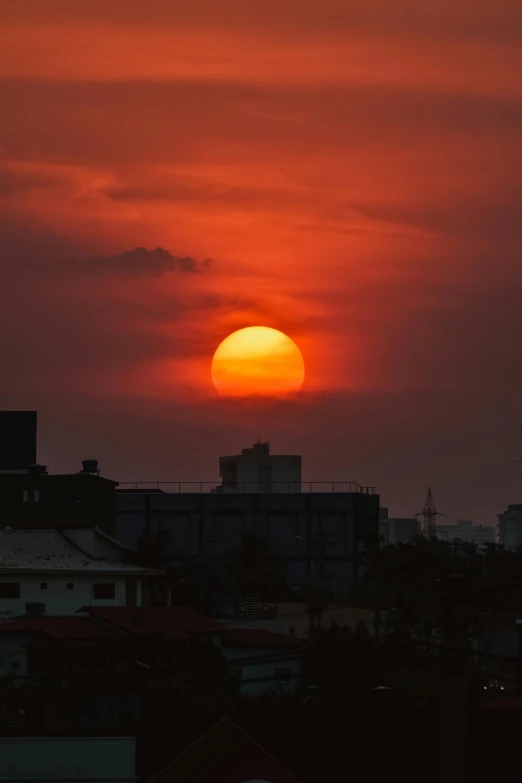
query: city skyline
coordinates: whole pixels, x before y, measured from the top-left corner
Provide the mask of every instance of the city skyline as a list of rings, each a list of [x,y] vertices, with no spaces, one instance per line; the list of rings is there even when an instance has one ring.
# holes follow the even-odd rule
[[[98,457],[103,474],[119,480],[214,480],[219,455],[235,452],[261,435],[279,452],[303,454],[303,478],[375,485],[397,517],[420,512],[427,487],[432,485],[439,510],[452,516],[491,525],[508,504],[520,501],[522,354],[520,178],[516,162],[521,158],[521,17],[518,3],[419,2],[388,0],[264,3],[262,13],[251,4],[197,0],[182,9],[165,0],[93,0],[87,3],[17,1],[1,11],[0,92],[7,114],[0,130],[1,323],[3,371],[0,408],[39,409],[39,457],[55,472],[70,470],[86,457]],[[213,388],[210,367],[216,348],[233,331],[258,324],[281,330],[299,345],[306,369],[302,390],[294,400],[260,402],[220,400]]]

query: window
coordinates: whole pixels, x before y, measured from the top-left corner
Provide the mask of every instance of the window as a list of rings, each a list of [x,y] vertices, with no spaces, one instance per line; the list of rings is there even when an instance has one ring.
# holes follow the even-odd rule
[[[99,583],[93,585],[93,599],[102,599],[109,600],[115,598],[115,583]]]
[[[15,661],[11,663],[11,669],[14,670],[18,670],[20,667],[20,663],[16,661]]]
[[[66,585],[66,589],[69,590],[73,590],[74,588],[74,583],[70,582],[69,581]]]
[[[0,598],[5,599],[15,599],[20,598],[20,583],[12,583],[4,582],[0,584]]]
[[[292,678],[292,672],[291,668],[275,668],[275,678],[277,682],[283,683],[287,683],[291,682]]]
[[[47,589],[48,585],[46,582],[42,582],[41,584],[40,582],[40,589],[45,590]]]
[[[29,489],[25,489],[27,490],[23,490],[23,502],[30,503],[35,503],[39,502],[39,490]]]
[[[243,678],[243,668],[241,667],[233,666],[230,668],[230,672],[233,680],[237,682],[241,682]]]

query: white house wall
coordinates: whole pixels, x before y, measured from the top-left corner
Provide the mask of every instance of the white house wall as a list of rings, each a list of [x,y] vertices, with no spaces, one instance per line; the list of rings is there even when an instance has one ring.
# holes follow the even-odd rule
[[[0,780],[7,781],[95,781],[135,781],[135,738],[129,737],[10,737],[0,739]]]
[[[45,613],[49,615],[61,616],[72,615],[83,606],[126,606],[126,576],[114,575],[78,575],[73,573],[69,575],[42,574],[36,575],[9,575],[0,574],[0,582],[20,583],[20,597],[11,599],[4,598],[0,599],[0,612],[10,612],[12,616],[21,616],[26,614],[26,603],[39,602],[45,604]],[[92,594],[93,584],[115,583],[115,599],[93,599]],[[47,589],[40,588],[42,583],[47,583]],[[67,588],[68,583],[74,584],[72,589]]]
[[[255,697],[265,693],[295,693],[299,687],[300,665],[298,655],[282,648],[234,647],[223,646],[222,653],[227,659],[231,667],[240,666],[243,670],[242,674],[241,691],[246,696]],[[280,683],[276,681],[276,671],[280,668],[291,669],[292,677],[290,683]],[[242,665],[241,660],[255,659],[256,663]]]

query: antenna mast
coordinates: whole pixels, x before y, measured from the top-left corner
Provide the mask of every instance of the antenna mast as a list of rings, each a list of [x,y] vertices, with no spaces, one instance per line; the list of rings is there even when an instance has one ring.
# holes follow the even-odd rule
[[[423,511],[414,515],[417,516],[422,516],[424,520],[422,532],[428,538],[434,537],[436,533],[436,518],[439,516],[445,517],[446,515],[437,511],[434,502],[431,488],[428,488],[428,490],[424,506]]]

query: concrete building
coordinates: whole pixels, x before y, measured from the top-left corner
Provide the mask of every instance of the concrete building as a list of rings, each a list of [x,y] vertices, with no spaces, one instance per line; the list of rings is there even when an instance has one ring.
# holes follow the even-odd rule
[[[258,442],[254,444],[252,448],[245,448],[240,455],[220,457],[219,462],[219,474],[222,479],[222,484],[216,488],[215,492],[256,492],[260,493],[275,492],[282,493],[301,492],[301,456],[293,455],[271,455],[269,443]]]
[[[507,510],[498,516],[498,541],[507,549],[514,550],[522,546],[522,504],[513,504],[508,506]]]
[[[95,524],[109,533],[113,533],[115,508],[115,489],[117,482],[101,477],[96,460],[85,459],[79,472],[68,474],[49,474],[46,466],[37,463],[37,415],[35,411],[0,411],[0,493],[4,523],[14,528],[45,527],[53,528],[66,527],[86,527]]]
[[[139,608],[107,606],[90,607],[88,611],[68,617],[26,617],[0,621],[0,675],[14,675],[15,682],[23,684],[27,677],[88,672],[90,666],[107,670],[125,655],[124,651],[134,636],[139,635],[142,644],[141,655],[151,666],[159,648],[157,640],[162,639],[165,644],[183,644],[192,637],[210,640],[228,661],[232,673],[243,696],[254,696],[269,692],[292,693],[299,688],[301,671],[300,660],[303,641],[283,633],[277,633],[253,623],[237,623],[230,626],[205,617],[185,607],[149,607]]]
[[[389,543],[391,544],[408,543],[415,537],[421,533],[420,522],[417,518],[413,517],[414,518],[393,518],[389,519]]]
[[[381,546],[403,543],[408,543],[421,532],[420,521],[416,518],[390,518],[388,509],[381,506],[379,521],[379,537]]]
[[[379,509],[379,520],[378,525],[379,543],[381,547],[389,544],[389,521],[388,514],[389,512],[387,507],[382,507],[382,505]]]
[[[496,678],[507,689],[513,689],[519,668],[520,634],[520,614],[511,612],[492,612],[475,614],[471,631],[471,640],[476,664],[485,677],[485,682],[494,682]]]
[[[135,751],[136,741],[135,737],[112,736],[96,737],[0,737],[0,780],[18,782],[25,781],[57,783],[71,783],[71,781],[99,781],[105,783],[133,783],[136,779]]]
[[[285,566],[287,582],[293,586],[312,581],[322,581],[335,589],[349,587],[360,573],[360,555],[369,540],[378,535],[379,513],[379,498],[372,488],[358,487],[358,491],[346,492],[266,493],[250,492],[196,493],[149,491],[145,489],[118,490],[116,494],[116,538],[134,548],[145,528],[154,532],[165,530],[169,535],[169,559],[173,565],[186,562],[187,558],[219,558],[221,562],[226,561],[226,554],[241,546],[244,532],[255,532],[267,537],[275,554],[279,555]]]
[[[130,548],[123,546],[97,528],[86,529],[56,530],[0,530],[0,612],[4,618],[25,615],[29,613],[44,613],[56,616],[74,615],[82,606],[140,606],[142,602],[142,578],[159,572],[122,562]]]
[[[268,631],[255,629],[240,628],[227,630],[221,641],[221,649],[228,661],[232,675],[239,685],[242,695],[255,697],[265,693],[294,693],[299,689],[301,672],[300,660],[302,643],[298,640]]]
[[[488,543],[496,543],[497,533],[495,526],[489,526],[475,525],[469,520],[460,520],[454,525],[441,525],[436,527],[436,535],[439,540],[448,541],[452,541],[456,539],[473,543],[480,547]]]

